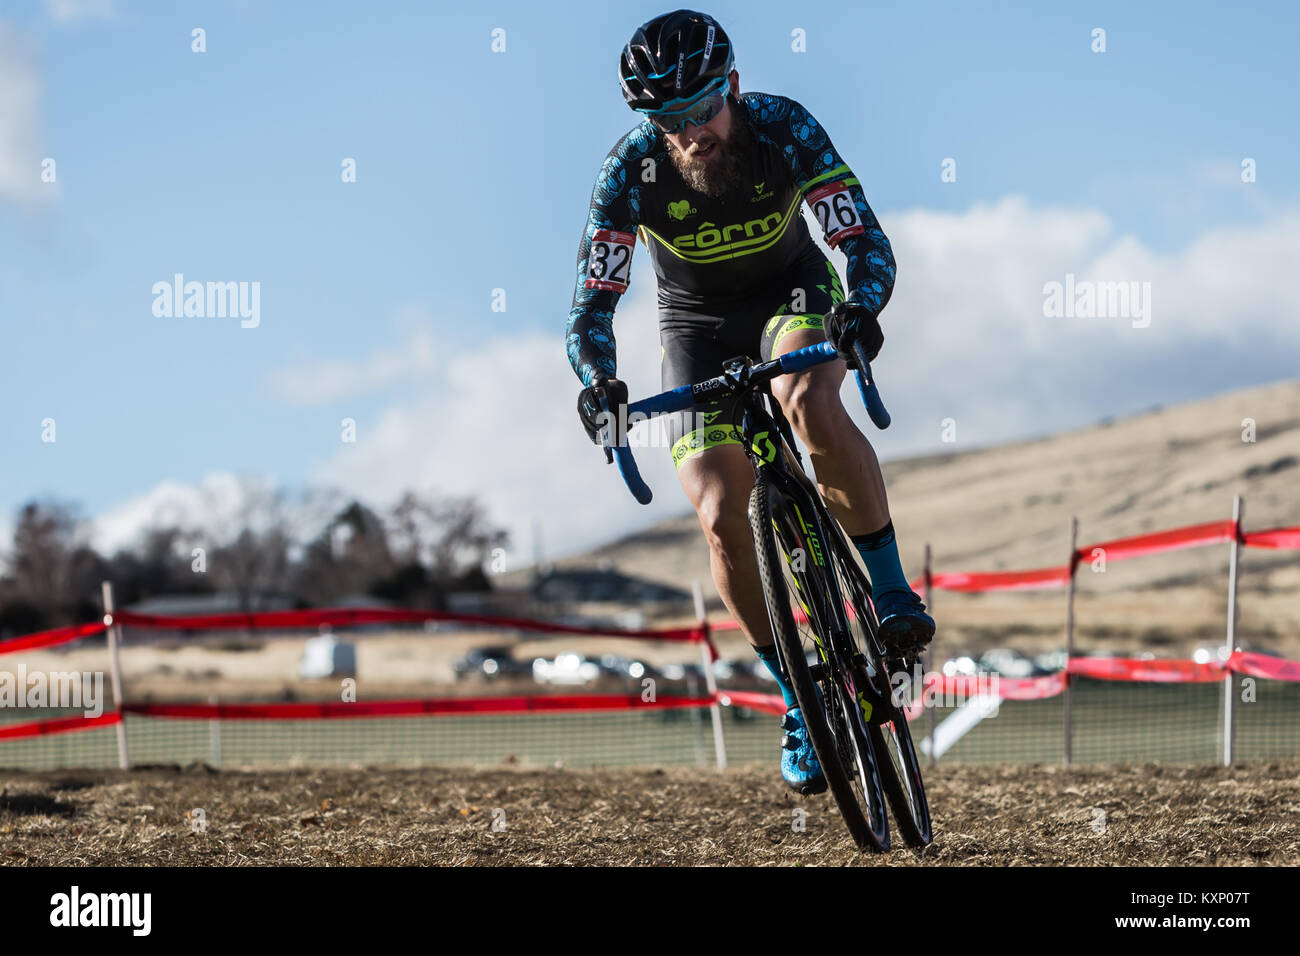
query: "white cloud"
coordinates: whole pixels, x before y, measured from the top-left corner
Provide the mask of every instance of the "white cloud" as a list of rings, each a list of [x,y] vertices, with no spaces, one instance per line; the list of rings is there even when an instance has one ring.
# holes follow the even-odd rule
[[[940,418],[955,417],[962,443],[994,441],[1091,421],[1102,416],[1296,375],[1300,367],[1300,292],[1290,275],[1290,265],[1300,253],[1300,215],[1290,212],[1256,225],[1207,230],[1176,254],[1157,254],[1131,236],[1115,236],[1107,219],[1094,211],[1034,208],[1023,198],[1010,198],[953,215],[916,211],[890,216],[885,224],[899,261],[898,286],[882,318],[887,344],[875,365],[885,397],[895,405],[897,426],[879,437],[887,454],[953,448],[938,443]],[[1135,328],[1128,318],[1048,318],[1043,315],[1043,284],[1064,281],[1067,273],[1097,281],[1131,280],[1151,283],[1152,315],[1148,328]]]
[[[896,423],[884,433],[868,423],[853,382],[846,381],[844,399],[883,457],[954,448],[940,442],[940,420],[957,418],[959,448],[1080,424],[1113,414],[1279,377],[1278,366],[1259,366],[1258,357],[1284,343],[1300,355],[1300,303],[1282,265],[1300,254],[1300,217],[1284,217],[1253,227],[1208,231],[1178,255],[1158,256],[1131,237],[1116,236],[1107,217],[1093,210],[1034,207],[1021,197],[950,214],[919,210],[889,216],[886,224],[899,261],[899,286],[883,318],[888,343],[874,367]],[[572,550],[688,508],[664,448],[639,449],[637,459],[657,498],[648,509],[633,503],[616,472],[582,436],[573,408],[578,386],[564,358],[558,329],[489,341],[476,350],[451,356],[424,399],[388,410],[321,470],[319,478],[389,496],[406,485],[475,492],[513,532],[522,558],[528,555],[532,522],[541,522],[549,552]],[[1138,330],[1129,319],[1053,319],[1043,316],[1043,286],[1069,272],[1081,279],[1150,281],[1153,301],[1152,325]],[[657,332],[652,275],[646,269],[615,318],[621,371],[635,398],[659,391]]]
[[[45,7],[49,16],[58,23],[67,23],[95,19],[111,19],[116,13],[114,0],[45,0]]]
[[[38,107],[42,89],[32,52],[14,26],[0,22],[0,201],[9,200],[29,204],[45,197],[50,186],[40,181],[40,157],[37,133]]]
[[[299,544],[317,536],[351,497],[360,496],[364,501],[381,506],[391,503],[367,495],[336,488],[288,488],[268,476],[242,476],[216,471],[203,477],[197,484],[169,481],[160,482],[143,494],[122,503],[90,521],[87,539],[102,554],[109,555],[121,548],[135,547],[145,529],[177,527],[196,536],[184,545],[214,547],[230,543],[245,527],[261,533],[273,526],[281,527]]]
[[[898,286],[883,319],[887,343],[874,368],[896,424],[884,433],[869,425],[852,381],[845,382],[844,399],[882,456],[953,450],[1091,422],[1102,417],[1296,375],[1300,367],[1300,298],[1292,264],[1300,258],[1300,215],[1284,214],[1256,226],[1209,229],[1176,254],[1157,254],[1132,237],[1116,235],[1107,217],[1093,210],[1037,207],[1015,196],[957,213],[912,210],[884,217],[899,263]],[[689,510],[665,448],[637,448],[638,463],[656,498],[648,508],[635,504],[618,475],[581,431],[574,408],[579,385],[565,358],[561,327],[502,334],[470,349],[429,358],[426,390],[358,423],[358,442],[340,450],[308,479],[341,487],[383,506],[405,488],[477,495],[512,534],[519,561],[531,560],[533,523],[540,523],[549,556],[572,551]],[[1154,311],[1149,328],[1134,328],[1127,318],[1045,318],[1043,285],[1070,273],[1081,279],[1150,281]],[[615,318],[621,373],[635,399],[659,391],[659,351],[653,275],[645,261]],[[105,521],[122,532],[183,489],[162,486]],[[386,380],[373,356],[340,378],[376,387]],[[956,418],[958,445],[940,443],[940,421]]]
[[[358,422],[358,442],[343,449],[313,477],[323,483],[366,491],[368,500],[389,501],[406,488],[478,495],[494,518],[510,530],[517,553],[531,561],[534,522],[540,522],[548,555],[606,539],[621,529],[640,526],[681,512],[686,506],[666,447],[633,448],[643,476],[656,495],[650,506],[639,506],[626,490],[616,465],[606,465],[601,450],[588,441],[575,413],[580,384],[568,365],[561,329],[502,335],[440,361],[423,398],[387,409],[375,422]],[[659,349],[652,274],[645,273],[619,306],[617,327],[620,374],[636,397],[659,391]],[[639,425],[638,436],[653,426]]]
[[[223,523],[236,519],[245,508],[255,489],[268,489],[269,481],[242,479],[228,473],[211,473],[197,485],[173,481],[160,482],[144,494],[128,500],[94,519],[90,540],[100,553],[111,553],[119,548],[133,546],[139,533],[149,527],[163,527],[174,525],[190,527],[199,522]]]
[[[325,358],[305,361],[273,372],[268,378],[268,386],[282,400],[295,405],[317,405],[373,392],[406,380],[427,377],[438,367],[433,330],[431,326],[410,328],[403,342],[398,346],[378,348],[361,359]]]

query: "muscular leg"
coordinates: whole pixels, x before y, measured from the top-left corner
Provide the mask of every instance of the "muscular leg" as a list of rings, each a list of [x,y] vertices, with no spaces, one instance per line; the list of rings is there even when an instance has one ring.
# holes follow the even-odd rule
[[[850,536],[869,533],[884,527],[890,520],[884,480],[877,457],[868,440],[853,422],[840,399],[840,387],[847,369],[844,362],[838,359],[798,374],[782,376],[772,381],[772,391],[799,438],[808,450],[820,491],[832,513]],[[824,333],[819,330],[801,330],[790,333],[780,341],[780,354],[825,342]]]
[[[753,485],[753,469],[741,445],[728,444],[711,447],[683,461],[677,477],[696,511],[710,550],[711,569],[718,592],[754,647],[765,648],[774,644],[759,578],[752,535],[747,516],[748,499]]]
[[[711,567],[717,590],[743,629],[755,651],[776,680],[788,710],[781,722],[782,731],[781,775],[789,787],[803,794],[822,793],[828,785],[797,711],[797,699],[776,652],[758,572],[752,535],[747,516],[748,499],[753,485],[753,470],[742,447],[736,443],[712,446],[681,462],[678,472],[680,482],[696,510],[710,549]]]
[[[771,388],[797,435],[809,451],[820,490],[831,511],[850,535],[870,533],[883,527],[890,521],[883,477],[873,448],[850,418],[838,395],[847,367],[839,359],[797,375],[783,376],[773,381]],[[682,462],[677,475],[698,517],[710,549],[711,571],[719,594],[755,648],[767,648],[774,642],[758,575],[751,530],[747,518],[748,498],[753,485],[753,470],[742,447],[734,444],[712,446]],[[780,354],[825,341],[821,330],[800,330],[782,338]]]
[[[873,600],[881,621],[880,634],[886,644],[910,654],[925,646],[934,634],[934,620],[924,613],[924,604],[913,592],[902,569],[891,522],[883,477],[874,451],[863,433],[853,424],[838,395],[847,367],[838,359],[798,374],[774,379],[771,389],[795,432],[809,451],[821,494],[861,555],[873,586]],[[819,343],[824,333],[819,330],[794,330],[780,341],[780,353]]]

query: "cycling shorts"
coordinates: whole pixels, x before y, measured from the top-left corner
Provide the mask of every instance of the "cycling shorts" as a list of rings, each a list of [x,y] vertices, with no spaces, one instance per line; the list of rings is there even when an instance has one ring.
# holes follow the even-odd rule
[[[725,360],[744,354],[757,363],[769,360],[789,350],[781,344],[790,333],[807,329],[822,331],[824,314],[845,298],[834,266],[818,251],[817,257],[806,260],[777,287],[729,303],[716,314],[688,313],[670,309],[660,309],[661,357],[661,380],[664,391],[699,382],[720,375]],[[671,452],[676,467],[713,446],[740,443],[738,402],[698,404],[687,412],[664,416]]]

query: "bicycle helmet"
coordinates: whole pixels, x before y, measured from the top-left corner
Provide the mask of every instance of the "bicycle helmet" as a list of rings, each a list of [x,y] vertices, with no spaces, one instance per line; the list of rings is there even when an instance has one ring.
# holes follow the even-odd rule
[[[619,80],[625,100],[633,110],[652,112],[684,105],[719,78],[728,76],[733,69],[734,57],[728,36],[711,16],[689,10],[679,10],[650,19],[638,28],[626,45],[620,57]]]

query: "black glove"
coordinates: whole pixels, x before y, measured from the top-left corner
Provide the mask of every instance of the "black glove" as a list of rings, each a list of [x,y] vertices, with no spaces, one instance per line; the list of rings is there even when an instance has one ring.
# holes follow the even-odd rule
[[[601,396],[606,397],[610,416],[620,416],[614,420],[615,428],[620,419],[625,420],[627,411],[620,411],[628,402],[628,386],[620,380],[611,377],[597,380],[580,392],[577,405],[579,417],[589,437],[594,444],[602,444],[601,432],[607,424],[600,403]],[[617,442],[621,440],[621,436],[610,436]]]
[[[845,301],[836,305],[824,317],[824,329],[827,340],[852,369],[858,368],[853,349],[853,342],[859,341],[865,350],[868,362],[874,360],[883,346],[884,336],[876,317],[867,307],[851,301]]]

